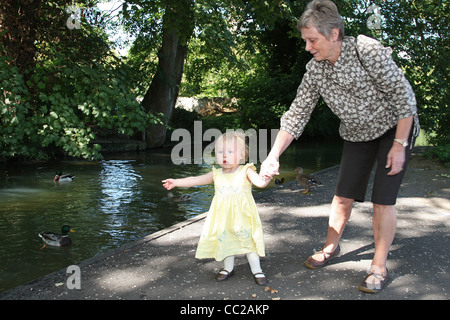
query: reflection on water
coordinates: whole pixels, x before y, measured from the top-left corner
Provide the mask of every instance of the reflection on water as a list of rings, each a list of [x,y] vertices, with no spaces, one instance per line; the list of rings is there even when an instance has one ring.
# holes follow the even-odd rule
[[[129,204],[135,196],[140,196],[142,190],[138,190],[138,181],[142,180],[142,178],[133,168],[131,161],[117,160],[102,161],[102,171],[100,172],[101,180],[101,187],[104,198],[100,199],[101,203],[103,204],[102,209],[103,212],[112,213],[119,213],[121,205]]]
[[[205,173],[212,169],[207,165],[174,165],[170,158],[170,149],[166,152],[156,151],[137,154],[125,154],[111,157],[101,162],[79,161],[62,161],[22,163],[0,163],[0,234],[2,238],[0,245],[0,292],[30,281],[34,279],[127,243],[207,211],[214,193],[213,185],[173,190],[177,194],[189,194],[191,200],[187,202],[173,202],[167,196],[167,191],[161,186],[161,180],[169,177],[178,178]],[[307,174],[339,163],[341,145],[332,144],[292,145],[281,158],[281,175],[291,181],[295,176],[294,168],[299,165],[303,166]],[[69,247],[56,248],[48,246],[41,251],[42,242],[37,233],[44,231],[61,232],[61,227],[68,223],[76,232],[70,234],[73,244]],[[54,183],[53,178],[57,170],[75,174],[74,182],[66,183]]]

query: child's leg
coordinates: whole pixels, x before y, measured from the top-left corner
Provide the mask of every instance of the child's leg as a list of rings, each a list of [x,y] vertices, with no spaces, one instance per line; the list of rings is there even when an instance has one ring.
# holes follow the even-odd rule
[[[226,274],[232,272],[234,268],[235,257],[233,256],[229,256],[224,259],[224,268],[222,268],[226,271],[221,271],[220,273]]]
[[[226,280],[234,274],[233,270],[234,268],[234,256],[229,256],[224,259],[224,267],[219,272],[216,276],[216,281],[224,281]]]
[[[260,260],[258,255],[256,252],[252,252],[247,254],[246,255],[252,272],[257,278],[260,277],[260,278],[264,277],[260,264]]]

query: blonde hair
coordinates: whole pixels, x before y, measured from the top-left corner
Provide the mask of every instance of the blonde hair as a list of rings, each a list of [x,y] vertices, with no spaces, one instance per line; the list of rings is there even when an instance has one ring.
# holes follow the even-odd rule
[[[303,28],[314,27],[323,35],[329,40],[332,29],[337,28],[339,29],[339,33],[338,40],[342,41],[344,37],[344,24],[342,19],[339,13],[336,4],[329,0],[312,0],[308,5],[305,11],[300,18],[298,22],[297,27],[300,31]]]
[[[249,148],[245,138],[246,137],[244,133],[238,130],[227,130],[227,132],[223,134],[216,139],[215,145],[216,149],[218,144],[224,141],[235,143],[238,145],[238,149],[244,157],[243,161],[247,162],[249,155]]]

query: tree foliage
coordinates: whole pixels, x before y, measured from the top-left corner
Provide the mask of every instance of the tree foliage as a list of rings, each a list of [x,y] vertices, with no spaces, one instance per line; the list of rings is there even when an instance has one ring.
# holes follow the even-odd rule
[[[311,57],[304,49],[304,45],[295,26],[297,17],[301,15],[308,1],[263,1],[247,12],[247,20],[239,22],[242,28],[237,41],[237,56],[245,62],[244,67],[214,61],[215,65],[206,64],[204,68],[197,68],[201,64],[194,59],[208,60],[205,48],[201,55],[197,46],[193,47],[194,57],[188,56],[188,66],[192,64],[192,69],[186,70],[186,93],[200,94],[199,90],[223,93],[239,98],[241,126],[262,127],[276,127],[280,116],[289,106],[304,72],[304,67]],[[450,149],[450,114],[448,110],[449,88],[449,8],[446,0],[401,1],[381,0],[375,1],[348,0],[336,2],[345,23],[346,35],[355,36],[362,34],[370,36],[393,48],[395,61],[403,69],[415,92],[422,129],[431,135],[431,143],[440,146],[436,149]],[[328,136],[337,133],[338,121],[321,102],[316,109],[304,134],[314,136]],[[375,4],[380,8],[381,18],[381,26],[379,30],[369,28],[367,21],[375,12],[369,8]],[[212,81],[211,72],[215,73],[217,81]],[[221,90],[213,90],[218,83]],[[449,151],[442,150],[443,158]]]
[[[80,29],[68,29],[66,23],[69,16],[66,11],[68,1],[47,1],[40,3],[39,15],[32,18],[38,20],[33,26],[38,31],[30,35],[25,27],[22,32],[12,29],[14,24],[2,24],[1,33],[4,37],[1,46],[2,54],[0,61],[0,77],[2,92],[0,99],[1,124],[0,131],[0,158],[47,158],[61,154],[90,159],[101,158],[100,146],[94,142],[98,130],[108,130],[113,133],[129,136],[145,129],[155,118],[146,114],[138,102],[132,88],[128,87],[129,68],[111,53],[110,46],[102,29],[94,24],[98,18],[97,14],[89,15],[89,11],[85,10]],[[1,14],[9,19],[11,14],[22,11],[27,5],[17,1],[9,1],[4,3]],[[29,52],[26,60],[20,60],[22,51]],[[89,5],[88,1],[82,5]]]
[[[403,0],[401,1],[389,1],[380,3],[383,15],[387,17],[383,31],[387,35],[383,37],[386,44],[391,46],[397,54],[397,59],[403,68],[415,91],[420,113],[422,127],[431,134],[431,142],[437,144],[445,144],[450,145],[450,121],[449,104],[450,98],[448,89],[450,81],[449,76],[450,72],[449,63],[450,50],[449,37],[450,9],[447,0],[418,0],[409,1]]]

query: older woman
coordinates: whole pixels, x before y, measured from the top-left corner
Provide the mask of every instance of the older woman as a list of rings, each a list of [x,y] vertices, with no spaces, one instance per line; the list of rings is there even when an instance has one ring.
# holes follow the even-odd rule
[[[322,249],[307,259],[304,265],[313,269],[322,267],[340,252],[339,241],[351,213],[353,201],[364,201],[370,174],[375,164],[376,169],[371,200],[373,204],[373,229],[375,244],[375,251],[371,266],[370,272],[358,288],[362,291],[376,293],[382,290],[388,276],[388,271],[386,267],[387,256],[395,235],[396,225],[396,213],[395,206],[397,194],[402,180],[413,141],[419,130],[415,96],[409,83],[391,57],[391,49],[383,47],[378,41],[361,35],[356,38],[344,36],[343,22],[334,3],[328,0],[313,0],[299,20],[298,26],[307,49],[313,56],[307,67],[295,99],[290,108],[282,117],[280,131],[268,156],[261,166],[261,175],[267,179],[278,173],[279,157],[292,141],[301,135],[320,96],[324,99],[328,106],[340,119],[339,133],[344,140],[344,147],[335,195],[332,202],[326,241]]]

